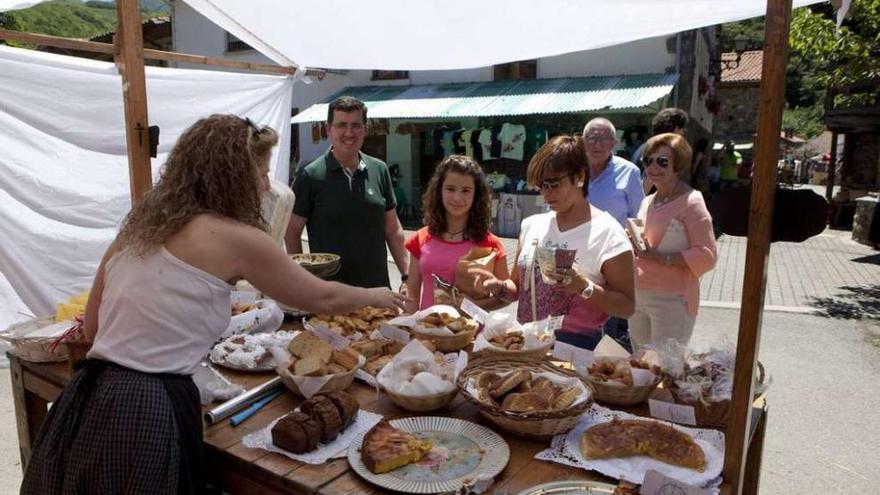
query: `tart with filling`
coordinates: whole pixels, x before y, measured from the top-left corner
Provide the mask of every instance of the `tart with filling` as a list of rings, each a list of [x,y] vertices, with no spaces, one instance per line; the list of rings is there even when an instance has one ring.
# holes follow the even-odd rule
[[[361,448],[361,458],[363,463],[372,473],[377,474],[389,472],[411,463],[417,462],[430,452],[433,446],[430,442],[421,440],[411,434],[396,428],[383,419],[366,433]]]

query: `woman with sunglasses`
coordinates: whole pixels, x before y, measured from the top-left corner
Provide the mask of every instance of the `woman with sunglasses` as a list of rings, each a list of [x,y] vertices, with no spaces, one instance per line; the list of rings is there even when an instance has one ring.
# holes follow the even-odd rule
[[[522,323],[543,319],[549,316],[563,316],[561,328],[556,330],[557,340],[579,347],[592,350],[601,339],[603,325],[611,315],[627,318],[633,313],[633,254],[623,229],[612,216],[590,204],[582,189],[587,178],[584,162],[584,145],[582,136],[557,136],[539,149],[528,166],[527,179],[530,186],[540,186],[542,197],[552,211],[528,217],[523,221],[517,251],[517,261],[510,280],[505,281],[488,275],[482,284],[497,297],[509,301],[518,300],[518,320]],[[536,253],[538,247],[561,248],[576,251],[574,267],[558,274],[556,283],[546,283],[537,267]]]
[[[413,299],[406,309],[410,312],[434,305],[433,276],[437,276],[447,283],[454,284],[459,260],[475,248],[488,248],[495,253],[493,275],[502,280],[510,278],[504,248],[500,240],[490,232],[491,220],[491,193],[484,172],[473,158],[461,155],[450,155],[438,164],[423,196],[424,226],[405,242],[405,247],[418,262],[410,263],[407,281],[407,292]]]
[[[639,242],[634,242],[636,258],[636,313],[629,319],[630,335],[636,349],[648,344],[661,344],[671,338],[686,346],[692,335],[699,302],[699,277],[714,267],[717,253],[711,218],[701,193],[680,179],[681,172],[691,165],[692,151],[686,140],[677,134],[667,133],[655,136],[648,140],[644,148],[643,161],[647,177],[658,190],[644,199],[638,214],[644,225],[643,241],[645,249],[639,249]]]
[[[94,344],[51,408],[34,445],[21,488],[21,494],[100,493],[203,493],[207,491],[200,400],[192,375],[230,321],[230,293],[234,282],[242,278],[278,301],[310,312],[343,313],[368,305],[393,308],[405,305],[406,298],[385,288],[363,289],[318,279],[293,262],[267,233],[261,210],[261,196],[268,191],[271,151],[279,140],[275,131],[232,115],[214,115],[197,122],[180,136],[166,161],[157,184],[132,209],[98,267],[86,309],[83,333]]]

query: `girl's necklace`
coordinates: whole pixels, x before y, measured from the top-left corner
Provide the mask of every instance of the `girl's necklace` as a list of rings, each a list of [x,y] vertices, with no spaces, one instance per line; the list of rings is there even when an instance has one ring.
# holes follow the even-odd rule
[[[456,237],[463,234],[463,232],[467,229],[462,229],[462,230],[454,232],[448,231],[445,232],[446,237],[450,240],[452,240]]]
[[[655,207],[660,207],[667,203],[674,197],[675,193],[678,188],[678,184],[677,183],[671,192],[663,198],[658,198],[660,197],[656,195],[653,203]]]

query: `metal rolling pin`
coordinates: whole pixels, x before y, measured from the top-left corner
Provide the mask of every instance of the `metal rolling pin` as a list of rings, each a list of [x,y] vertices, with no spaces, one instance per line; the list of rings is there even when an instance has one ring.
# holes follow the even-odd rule
[[[283,386],[280,377],[276,377],[263,384],[247,391],[239,395],[204,413],[204,419],[207,424],[211,425],[224,419],[249,406],[254,402],[268,395]]]

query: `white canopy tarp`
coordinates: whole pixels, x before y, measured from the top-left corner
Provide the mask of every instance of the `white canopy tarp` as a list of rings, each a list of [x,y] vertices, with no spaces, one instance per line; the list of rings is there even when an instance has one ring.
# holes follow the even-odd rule
[[[0,256],[0,328],[21,318],[22,302],[35,315],[52,314],[55,303],[89,286],[103,252],[115,236],[120,222],[131,206],[121,79],[114,64],[0,46],[0,151]],[[272,165],[274,177],[286,183],[289,157],[289,124],[293,78],[284,76],[146,67],[149,124],[161,126],[159,156],[152,161],[154,180],[180,133],[200,118],[215,113],[233,113],[276,128],[282,135]],[[10,285],[18,294],[9,294]]]
[[[282,0],[184,0],[187,4],[224,29],[280,64],[341,69],[436,70],[471,68],[587,50],[765,15],[767,0],[374,0],[325,0],[314,2]],[[821,2],[819,0],[794,0],[794,8]]]

